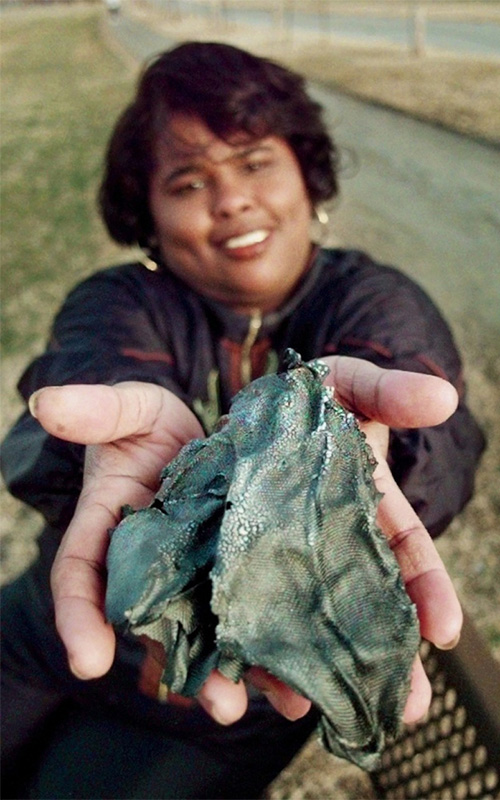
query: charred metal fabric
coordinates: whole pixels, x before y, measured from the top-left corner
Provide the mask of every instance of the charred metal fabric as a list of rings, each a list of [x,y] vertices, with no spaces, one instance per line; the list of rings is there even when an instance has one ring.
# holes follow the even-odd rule
[[[166,652],[165,682],[171,691],[194,696],[214,667],[237,681],[249,665],[260,665],[308,698],[321,710],[321,736],[326,749],[369,770],[376,768],[387,737],[397,732],[408,692],[411,668],[420,642],[416,612],[404,588],[397,562],[375,520],[379,496],[373,480],[375,461],[353,415],[343,409],[322,382],[329,369],[321,360],[304,364],[294,351],[288,351],[287,372],[257,379],[241,391],[211,437],[189,443],[163,471],[161,488],[148,508],[127,514],[112,534],[108,558],[107,616],[115,625],[162,642]]]

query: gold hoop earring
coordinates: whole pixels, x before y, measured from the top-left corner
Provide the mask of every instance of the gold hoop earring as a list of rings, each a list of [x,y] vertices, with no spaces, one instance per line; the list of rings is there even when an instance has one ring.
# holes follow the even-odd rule
[[[155,236],[151,236],[146,246],[142,247],[142,255],[141,262],[148,270],[152,271],[156,271],[159,267],[158,260],[154,256],[158,246],[158,241]]]
[[[318,221],[322,225],[327,225],[329,221],[329,216],[325,209],[320,206],[314,208],[315,215]]]
[[[159,267],[157,262],[151,258],[147,252],[143,251],[141,259],[141,262],[145,268],[151,271],[156,271]]]

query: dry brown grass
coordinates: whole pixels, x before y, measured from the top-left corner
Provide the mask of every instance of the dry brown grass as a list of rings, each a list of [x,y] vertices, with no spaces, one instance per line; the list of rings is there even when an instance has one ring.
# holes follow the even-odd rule
[[[317,46],[305,44],[288,58],[294,67],[305,72],[309,77],[358,97],[384,105],[473,137],[500,144],[500,60],[487,59],[432,51],[424,57],[419,57],[400,48],[352,46],[345,44],[328,45],[327,51],[322,47],[319,56]]]

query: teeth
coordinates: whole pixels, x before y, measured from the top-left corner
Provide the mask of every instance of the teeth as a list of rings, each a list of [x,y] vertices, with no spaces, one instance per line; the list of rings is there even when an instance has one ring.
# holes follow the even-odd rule
[[[262,242],[267,238],[268,234],[267,230],[256,230],[239,236],[230,238],[225,242],[225,246],[230,249],[234,249],[253,245]]]

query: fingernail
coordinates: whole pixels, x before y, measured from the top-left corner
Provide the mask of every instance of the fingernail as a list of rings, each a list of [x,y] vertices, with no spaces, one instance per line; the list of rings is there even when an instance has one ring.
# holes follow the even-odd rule
[[[455,648],[459,642],[460,640],[460,634],[458,634],[452,641],[448,643],[443,645],[441,644],[435,644],[436,647],[441,650],[450,650]]]
[[[29,398],[28,403],[29,410],[32,416],[37,420],[37,405],[39,397],[43,389],[39,389],[32,394]]]

